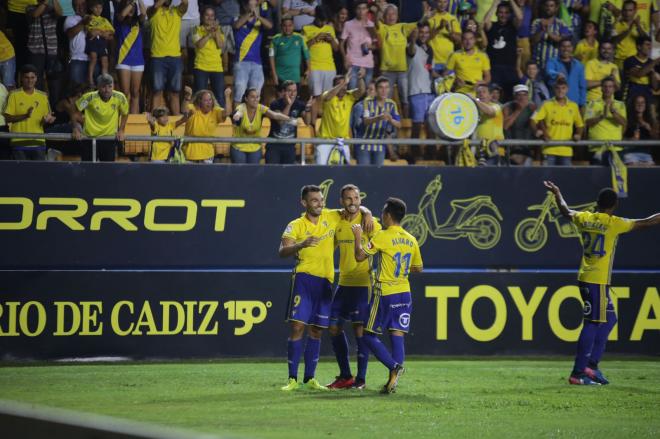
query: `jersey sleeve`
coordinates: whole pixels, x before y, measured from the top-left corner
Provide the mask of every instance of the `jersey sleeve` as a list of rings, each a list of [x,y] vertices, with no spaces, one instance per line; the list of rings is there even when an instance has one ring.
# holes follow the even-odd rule
[[[404,23],[403,25],[402,23],[402,28],[403,32],[406,37],[409,37],[412,32],[417,28],[417,23]]]
[[[89,93],[82,96],[77,100],[75,104],[77,109],[82,112],[86,109],[90,102],[92,98],[92,93]]]
[[[545,119],[547,114],[546,107],[546,103],[542,104],[540,108],[536,110],[534,114],[530,118],[536,122],[537,122]]]
[[[634,220],[613,216],[612,219],[612,227],[617,234],[621,234],[626,233],[631,231],[634,226]]]
[[[129,111],[129,107],[128,100],[124,94],[118,96],[120,97],[118,98],[119,102],[118,108],[120,115],[128,115]]]
[[[6,107],[4,111],[6,114],[14,116],[17,115],[16,110],[16,99],[14,94],[10,93],[8,98],[7,100]]]
[[[290,239],[297,240],[299,233],[297,225],[297,222],[294,220],[287,225],[282,235],[282,239],[286,239],[284,238]]]
[[[573,223],[578,229],[580,231],[585,218],[588,214],[588,212],[577,212],[571,219]]]
[[[482,66],[483,71],[490,71],[491,69],[491,62],[489,56],[484,52],[485,57],[484,55],[483,59]]]
[[[451,25],[451,30],[454,34],[455,33],[461,34],[461,29],[460,25],[458,21],[455,17],[452,16]]]
[[[582,117],[582,116],[577,105],[578,104],[574,104],[575,108],[574,109],[574,123],[576,127],[580,128],[584,127],[584,123]]]
[[[379,221],[375,218],[373,220],[373,229],[371,233],[368,236],[369,239],[373,238],[376,234],[382,230],[382,226]]]
[[[411,265],[413,267],[423,267],[423,263],[421,255],[421,252],[418,244],[415,240],[415,243],[414,248],[412,256]]]
[[[367,255],[372,256],[376,254],[379,250],[383,248],[383,245],[381,237],[383,236],[382,231],[380,231],[373,236],[365,247],[363,247],[363,250]]]
[[[327,215],[327,219],[329,223],[333,225],[333,227],[337,227],[336,226],[342,219],[341,214],[341,210],[339,209],[323,209],[323,215]]]

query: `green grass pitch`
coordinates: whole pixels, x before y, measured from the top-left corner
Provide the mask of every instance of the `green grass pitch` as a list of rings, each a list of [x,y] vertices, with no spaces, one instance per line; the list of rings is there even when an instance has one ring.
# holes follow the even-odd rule
[[[266,438],[452,438],[459,437],[482,438],[620,438],[660,437],[660,361],[607,360],[601,365],[613,384],[600,387],[569,386],[565,380],[572,364],[570,358],[552,359],[409,360],[397,393],[388,396],[377,393],[386,376],[385,368],[372,359],[367,380],[368,389],[363,391],[308,392],[283,393],[278,388],[286,382],[286,362],[243,362],[139,363],[84,365],[5,365],[0,368],[0,398],[100,414],[221,435]],[[317,375],[322,382],[329,382],[336,372],[336,365],[329,359],[321,359]]]

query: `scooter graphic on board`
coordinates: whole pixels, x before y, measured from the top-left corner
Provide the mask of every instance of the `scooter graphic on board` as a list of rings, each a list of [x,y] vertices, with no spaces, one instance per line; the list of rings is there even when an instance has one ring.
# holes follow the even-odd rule
[[[334,183],[334,179],[327,179],[323,181],[318,185],[321,189],[324,199],[327,202],[329,192],[331,187]],[[367,198],[367,194],[364,192],[360,192],[361,201]]]
[[[573,224],[562,216],[556,204],[553,194],[549,191],[546,197],[542,204],[532,205],[528,207],[528,211],[539,211],[538,216],[524,219],[520,221],[516,227],[514,234],[516,243],[521,250],[528,252],[536,252],[545,246],[548,238],[548,229],[545,223],[546,220],[554,224],[560,237],[563,238],[578,237],[578,234]],[[571,209],[581,211],[592,211],[596,208],[596,203],[592,202],[574,206],[569,206]]]
[[[442,188],[441,176],[437,175],[427,186],[424,194],[418,204],[418,213],[405,215],[400,225],[416,238],[421,247],[424,243],[429,233],[433,239],[449,239],[454,240],[467,237],[469,241],[474,247],[484,250],[492,248],[499,242],[501,235],[501,228],[500,223],[503,219],[498,208],[492,201],[491,196],[479,195],[466,199],[450,200],[452,211],[444,223],[440,224],[437,218],[435,207],[436,201]]]

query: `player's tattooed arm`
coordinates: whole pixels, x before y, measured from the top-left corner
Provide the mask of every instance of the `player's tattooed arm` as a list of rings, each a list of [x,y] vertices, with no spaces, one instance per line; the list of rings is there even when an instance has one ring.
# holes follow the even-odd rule
[[[311,236],[303,241],[296,243],[294,239],[288,238],[282,238],[278,253],[281,258],[293,256],[299,251],[304,248],[316,246],[319,242],[319,238]]]
[[[354,237],[354,254],[356,261],[360,262],[368,258],[362,247],[362,239],[361,241],[363,231],[360,224],[355,224],[351,226]]]
[[[373,231],[373,227],[374,221],[372,213],[369,209],[363,206],[360,206],[360,210],[363,216],[362,223],[362,229],[363,229],[365,233],[369,234]]]
[[[568,206],[561,193],[559,188],[553,182],[549,181],[544,181],[545,187],[552,192],[555,198],[556,203],[562,215],[566,217],[571,218],[577,213],[577,211],[571,210]]]
[[[637,230],[654,226],[660,225],[660,212],[643,219],[636,219],[632,221],[634,221],[632,230]]]

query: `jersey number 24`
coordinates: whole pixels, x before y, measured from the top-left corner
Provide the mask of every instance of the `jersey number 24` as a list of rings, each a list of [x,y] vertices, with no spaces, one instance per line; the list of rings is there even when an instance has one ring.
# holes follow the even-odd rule
[[[582,240],[583,248],[585,256],[589,257],[594,256],[603,257],[606,253],[604,247],[604,242],[605,238],[603,234],[584,232],[582,234]]]

